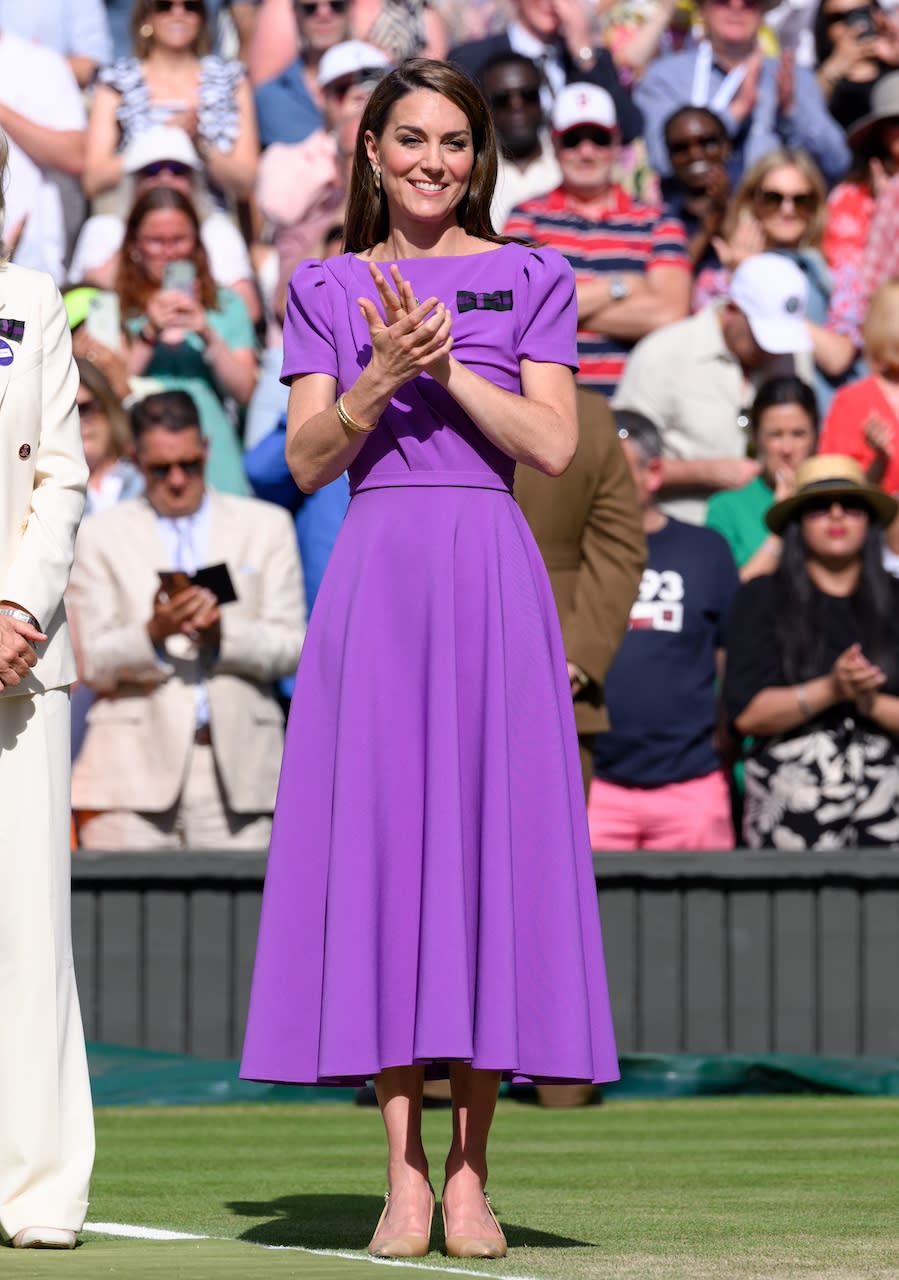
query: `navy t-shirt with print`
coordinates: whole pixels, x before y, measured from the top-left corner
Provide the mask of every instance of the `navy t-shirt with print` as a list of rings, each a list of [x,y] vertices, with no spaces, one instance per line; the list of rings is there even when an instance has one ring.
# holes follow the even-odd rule
[[[612,729],[596,735],[594,746],[594,773],[603,779],[626,786],[654,787],[704,776],[721,767],[712,739],[717,721],[716,650],[724,646],[727,620],[740,580],[729,546],[717,532],[670,518],[664,528],[647,536],[648,560],[627,632],[603,686]]]

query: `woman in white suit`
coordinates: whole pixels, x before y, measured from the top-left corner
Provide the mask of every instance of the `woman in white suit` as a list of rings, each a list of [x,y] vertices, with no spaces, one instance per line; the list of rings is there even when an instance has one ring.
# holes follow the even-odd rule
[[[84,1219],[95,1147],[85,1048],[72,962],[70,912],[70,733],[69,686],[76,677],[63,603],[87,481],[76,403],[78,380],[63,302],[50,276],[10,264],[0,245],[0,731],[0,1236],[15,1247],[73,1248]],[[5,186],[7,142],[0,132],[0,193]]]

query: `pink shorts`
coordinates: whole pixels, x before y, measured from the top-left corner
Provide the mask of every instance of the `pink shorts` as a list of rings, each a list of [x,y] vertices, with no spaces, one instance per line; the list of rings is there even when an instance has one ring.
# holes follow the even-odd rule
[[[595,778],[591,782],[588,799],[588,817],[592,849],[600,851],[651,849],[669,851],[721,851],[735,848],[728,784],[721,770],[699,778],[654,788],[629,788]]]

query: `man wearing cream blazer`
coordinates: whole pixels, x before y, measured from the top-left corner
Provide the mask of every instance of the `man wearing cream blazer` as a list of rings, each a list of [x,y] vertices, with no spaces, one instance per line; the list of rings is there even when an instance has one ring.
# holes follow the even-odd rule
[[[94,1134],[86,1056],[72,960],[70,912],[70,737],[69,686],[76,676],[63,603],[87,481],[76,403],[78,380],[64,307],[50,276],[3,262],[0,266],[0,438],[4,458],[0,474],[0,1006],[0,1238],[16,1247],[72,1248],[84,1221],[94,1152]],[[0,192],[5,168],[5,140],[0,133]]]
[[[288,513],[270,504],[207,490],[203,475],[206,453],[193,400],[181,390],[147,396],[132,412],[137,462],[145,478],[146,494],[83,521],[68,598],[75,625],[81,677],[98,695],[88,714],[86,735],[73,773],[73,805],[82,813],[81,844],[89,849],[262,848],[267,846],[283,748],[283,716],[274,691],[275,682],[295,669],[303,639],[305,610],[296,540]],[[225,562],[238,599],[220,605],[209,589],[193,585],[161,587],[159,571],[193,571]]]

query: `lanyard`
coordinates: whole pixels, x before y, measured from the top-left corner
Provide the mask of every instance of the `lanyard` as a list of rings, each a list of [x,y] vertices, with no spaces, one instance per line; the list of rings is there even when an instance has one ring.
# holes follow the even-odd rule
[[[691,106],[709,107],[719,115],[726,110],[738,91],[747,73],[746,63],[740,64],[729,72],[710,101],[710,88],[712,64],[712,50],[709,40],[703,40],[698,47],[690,98]]]

